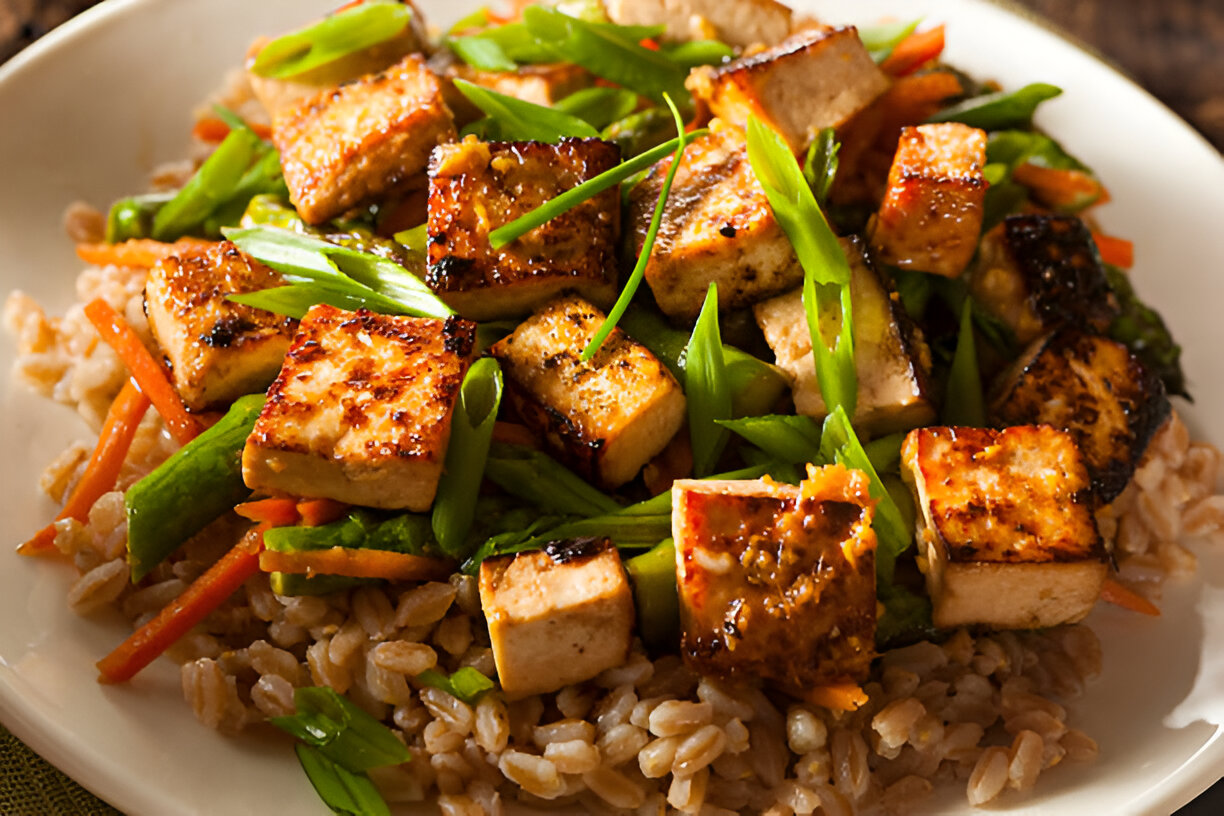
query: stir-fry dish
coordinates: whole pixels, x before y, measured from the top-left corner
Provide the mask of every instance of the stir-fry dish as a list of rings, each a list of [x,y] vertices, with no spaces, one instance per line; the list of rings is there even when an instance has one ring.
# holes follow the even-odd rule
[[[1081,620],[1102,600],[1155,616],[1163,577],[1195,569],[1183,537],[1212,538],[1224,520],[1214,447],[1191,440],[1170,399],[1188,397],[1176,343],[1130,282],[1132,243],[1106,233],[1092,213],[1109,195],[1092,170],[1032,123],[1036,108],[1062,91],[1049,84],[1004,89],[941,62],[945,29],[934,20],[827,25],[771,0],[594,0],[480,10],[442,31],[409,2],[358,0],[291,33],[261,32],[240,71],[196,114],[194,159],[158,170],[151,189],[98,210],[74,204],[66,221],[84,262],[77,305],[51,319],[26,295],[11,294],[4,314],[21,345],[16,374],[100,429],[96,450],[74,445],[47,468],[42,486],[64,509],[18,552],[70,561],[79,571],[68,600],[83,615],[118,607],[136,629],[124,643],[98,644],[99,681],[121,685],[162,655],[180,664],[184,695],[202,724],[227,731],[280,728],[323,802],[338,814],[383,814],[399,802],[435,801],[446,814],[570,812],[833,814],[902,810],[940,786],[959,785],[972,804],[1017,802],[1047,768],[1096,757],[1096,742],[1074,726],[1073,701],[1100,666],[1100,644]]]

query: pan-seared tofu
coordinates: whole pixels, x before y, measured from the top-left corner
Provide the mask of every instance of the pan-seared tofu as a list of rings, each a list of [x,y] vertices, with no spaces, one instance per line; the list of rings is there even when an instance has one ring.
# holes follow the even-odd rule
[[[419,55],[411,55],[383,73],[366,76],[335,89],[328,89],[276,114],[273,119],[273,141],[280,152],[282,169],[292,202],[306,223],[318,224],[379,197],[395,194],[420,183],[433,146],[455,139],[455,131],[451,113],[443,100],[439,83]]]
[[[361,310],[354,313],[319,304],[305,315],[243,452],[243,479],[253,490],[332,499],[363,506],[424,512],[432,503],[445,458],[452,415],[459,388],[475,351],[475,325],[459,318],[435,319],[380,315]]]
[[[492,248],[488,233],[618,164],[619,148],[599,139],[566,139],[555,145],[538,142],[489,143],[470,138],[436,148],[429,163],[428,244],[427,284],[464,317],[480,321],[522,316],[565,290],[573,290],[606,309],[614,301],[617,270],[616,248],[619,235],[619,197],[613,187],[536,228],[500,249]]]
[[[632,594],[618,551],[607,538],[552,542],[543,550],[487,559],[480,564],[479,590],[501,688],[509,699],[556,691],[564,686],[589,680],[605,670],[623,664],[629,651],[635,616]]]
[[[669,370],[645,347],[615,328],[592,359],[584,363],[579,357],[606,317],[604,313],[579,297],[567,297],[547,305],[489,350],[501,364],[506,378],[506,394],[522,420],[544,440],[550,449],[583,476],[611,489],[632,480],[647,462],[661,452],[683,424],[687,412],[683,391]]]
[[[1117,313],[1117,305],[1100,263],[1090,231],[1079,218],[1073,216],[1028,214],[1010,216],[983,238],[977,262],[969,277],[970,290],[976,302],[1012,329],[1017,341],[1024,345],[1064,324],[1102,333]]]
[[[933,605],[933,622],[942,629],[977,624],[1000,628],[1042,628],[1081,620],[1095,604],[1108,568],[1106,550],[1096,528],[1091,488],[1081,452],[1070,435],[1045,425],[1012,427],[1004,430],[934,427],[911,430],[902,447],[902,475],[914,492],[918,516],[919,561]]]
[[[903,128],[888,178],[888,189],[870,229],[870,241],[880,261],[899,267],[951,277],[958,277],[971,260],[979,240],[986,187],[982,172],[986,156],[986,135],[984,131],[958,123],[940,123]]]
[[[917,328],[912,324],[900,300],[868,262],[858,238],[839,239],[851,268],[850,284],[855,366],[858,377],[857,409],[852,419],[854,426],[875,435],[910,428],[933,421],[936,414],[929,381],[930,351]],[[790,377],[797,413],[822,419],[829,412],[820,394],[810,334],[800,288],[756,305],[756,319],[780,366]],[[827,340],[835,337],[841,326],[840,308],[821,315],[822,333]]]
[[[752,114],[781,134],[795,154],[805,149],[822,128],[840,126],[886,91],[890,83],[863,45],[854,27],[808,29],[797,33],[773,47],[720,65],[694,68],[685,84],[696,97],[706,102],[713,115],[742,128]]]
[[[803,274],[788,238],[776,220],[765,193],[752,170],[742,132],[725,126],[687,145],[674,180],[644,275],[661,309],[675,320],[693,322],[699,313],[710,283],[717,282],[720,310],[749,306],[764,298],[783,292],[801,283]],[[635,252],[640,252],[672,158],[668,157],[655,165],[648,176],[629,193],[629,219],[634,234]]]
[[[297,321],[227,300],[228,295],[253,292],[285,284],[283,278],[271,269],[244,256],[232,243],[222,242],[163,259],[151,271],[145,288],[145,307],[151,329],[171,367],[175,386],[186,407],[194,411],[225,405],[240,396],[264,390],[277,376]]]
[[[785,38],[791,30],[792,9],[774,0],[666,0],[604,0],[605,11],[613,22],[622,25],[663,25],[667,27],[665,37],[670,40],[718,39],[732,46],[741,47],[757,44],[771,45]]]
[[[868,479],[861,473],[836,465],[809,469],[808,478],[798,487],[765,480],[743,481],[677,480],[673,486],[673,525],[684,659],[697,672],[740,678],[764,678],[799,696],[811,687],[865,679],[873,657],[876,620],[874,502],[868,495]]]
[[[1010,425],[1045,423],[1069,432],[1081,449],[1099,502],[1109,503],[1125,488],[1152,438],[1172,411],[1162,381],[1122,344],[1105,337],[1067,329],[1036,341],[1001,378],[992,401],[992,413],[997,424]]]

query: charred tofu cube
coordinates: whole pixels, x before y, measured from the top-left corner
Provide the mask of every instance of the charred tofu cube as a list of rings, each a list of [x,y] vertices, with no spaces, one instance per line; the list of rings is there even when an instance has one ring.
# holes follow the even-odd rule
[[[227,300],[228,295],[253,292],[285,284],[280,274],[245,256],[231,243],[223,242],[161,260],[151,271],[145,289],[145,307],[152,332],[171,366],[175,387],[187,408],[198,411],[227,404],[240,396],[264,390],[276,378],[297,321]]]
[[[1019,426],[1003,430],[933,427],[911,430],[902,448],[902,475],[914,493],[919,515],[919,561],[933,605],[933,623],[942,628],[979,624],[1000,628],[1040,628],[1078,621],[1090,611],[1099,596],[1108,567],[1106,550],[1096,528],[1090,483],[1081,453],[1070,435],[1048,426]]]
[[[968,280],[974,300],[1010,328],[1019,343],[1025,344],[1064,325],[1076,326],[1097,332],[1104,331],[1118,311],[1116,300],[1109,286],[1090,232],[1078,217],[1058,215],[1014,215],[982,239],[978,261]]]
[[[588,680],[605,670],[623,664],[628,654],[635,615],[632,594],[618,551],[606,538],[551,543],[544,550],[488,559],[481,563],[479,589],[501,688],[509,699],[556,691],[567,685]]]
[[[1098,501],[1107,504],[1125,488],[1152,438],[1168,417],[1171,407],[1160,378],[1122,344],[1107,338],[1067,329],[1035,342],[1002,378],[992,400],[992,413],[998,425],[1013,425],[1045,423],[1070,433],[1082,450]]]
[[[597,139],[564,139],[558,144],[481,142],[470,136],[462,142],[439,146],[429,162],[428,267],[425,281],[449,305],[467,318],[483,321],[524,315],[566,290],[573,290],[606,309],[615,299],[620,210],[617,189],[609,189],[536,228],[499,250],[491,247],[489,233],[564,192],[618,164],[619,147]]]
[[[724,127],[687,145],[672,185],[644,276],[660,308],[676,321],[691,322],[697,318],[710,283],[717,282],[721,310],[747,306],[800,284],[803,274],[788,238],[774,217],[767,198],[750,165],[743,133]],[[648,176],[629,193],[629,221],[634,232],[636,253],[641,251],[672,158],[657,163]]]
[[[619,25],[663,25],[667,27],[665,37],[670,40],[688,40],[717,39],[735,47],[744,47],[756,44],[774,44],[790,34],[792,13],[790,8],[774,0],[670,0],[666,3],[655,0],[605,0],[604,6],[610,19]]]
[[[282,169],[292,202],[306,223],[318,224],[381,196],[395,194],[420,182],[433,146],[456,138],[452,115],[443,100],[439,83],[419,55],[412,55],[385,71],[318,94],[277,114],[273,120],[273,141],[280,152]]]
[[[612,489],[633,479],[646,463],[662,451],[684,422],[687,409],[682,389],[668,369],[645,347],[615,328],[592,359],[584,363],[579,357],[606,317],[600,310],[578,297],[569,297],[550,303],[489,350],[501,364],[506,378],[506,393],[521,419],[543,439],[551,450],[584,477]]]
[[[446,320],[380,315],[361,310],[352,313],[321,304],[306,313],[243,452],[243,480],[254,490],[333,499],[355,505],[422,512],[431,506],[445,459],[452,414],[460,386],[475,350],[475,324],[454,317]]]
[[[982,172],[986,154],[986,136],[984,131],[958,123],[941,123],[903,128],[888,178],[888,189],[871,228],[871,243],[881,261],[898,267],[951,277],[958,277],[971,260],[979,240],[986,187]]]
[[[865,679],[873,657],[876,619],[875,562],[876,537],[871,527],[874,506],[864,474],[837,466],[809,469],[808,479],[798,487],[768,481],[723,481],[677,480],[673,487],[673,526],[684,660],[697,672],[739,678],[763,678],[799,696],[812,687]]]
[[[720,119],[743,128],[752,114],[781,134],[795,154],[805,149],[822,128],[840,126],[886,91],[890,82],[869,55],[854,27],[811,29],[797,33],[775,46],[721,65],[694,69],[685,84]]]
[[[853,424],[872,435],[910,428],[933,421],[935,411],[929,379],[930,351],[917,328],[912,324],[900,300],[868,262],[858,238],[839,240],[851,267],[851,300],[855,365],[858,377],[858,398]],[[754,308],[756,319],[776,357],[777,365],[789,374],[797,413],[822,419],[829,412],[820,394],[810,336],[801,290],[797,290],[760,303]],[[840,329],[840,309],[821,316],[822,332],[826,339],[834,338]]]

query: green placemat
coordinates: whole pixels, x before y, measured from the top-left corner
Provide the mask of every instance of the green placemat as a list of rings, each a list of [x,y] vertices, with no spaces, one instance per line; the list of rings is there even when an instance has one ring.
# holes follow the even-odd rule
[[[123,816],[121,812],[101,801],[39,756],[0,725],[0,813],[4,816]]]

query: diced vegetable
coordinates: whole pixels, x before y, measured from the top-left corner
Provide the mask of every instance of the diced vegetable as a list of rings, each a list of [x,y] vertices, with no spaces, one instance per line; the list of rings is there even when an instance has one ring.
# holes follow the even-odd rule
[[[906,22],[900,22],[884,23],[866,26],[858,26],[858,34],[864,45],[877,63],[883,62],[899,44],[913,33],[921,21],[921,18]]]
[[[151,236],[155,214],[174,197],[172,193],[154,193],[123,198],[112,204],[107,217],[105,239],[108,244],[120,243],[128,240],[146,238]]]

